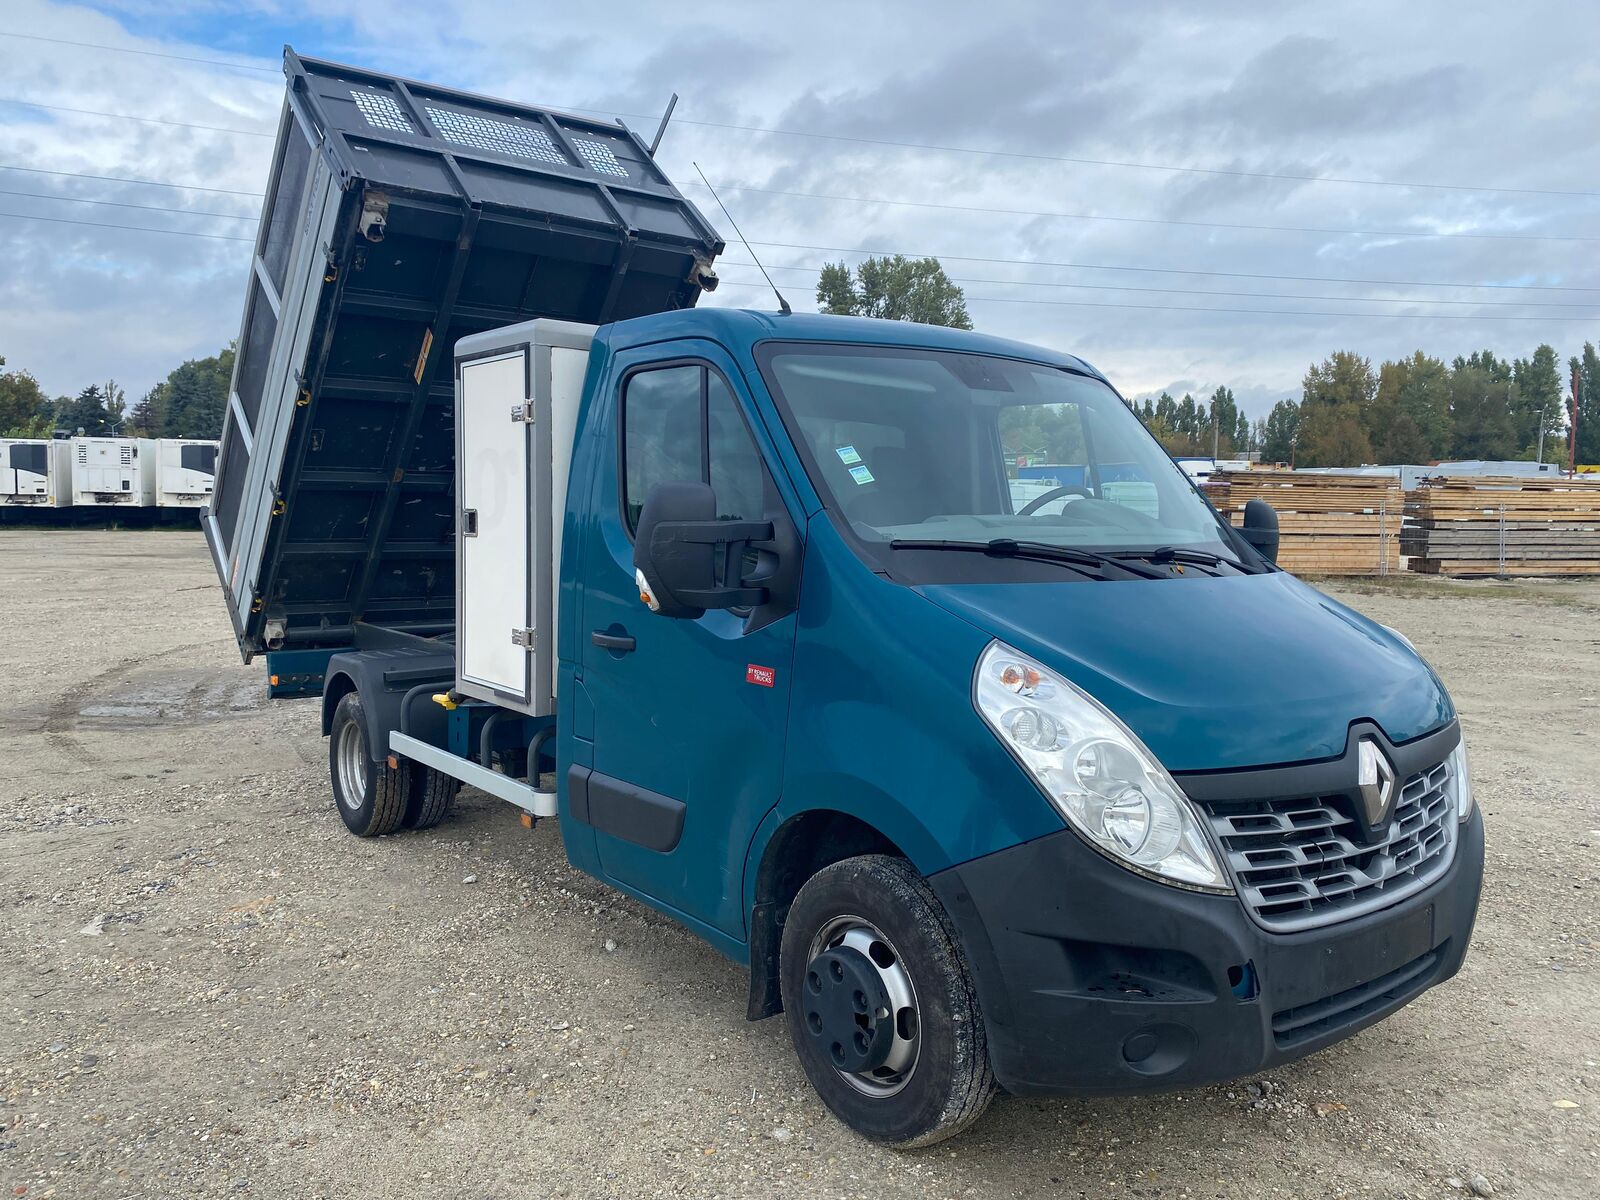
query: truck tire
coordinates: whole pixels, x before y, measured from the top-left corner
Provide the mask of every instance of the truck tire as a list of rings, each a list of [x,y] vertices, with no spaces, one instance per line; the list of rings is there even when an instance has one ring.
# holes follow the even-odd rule
[[[870,1139],[902,1150],[926,1146],[956,1135],[980,1117],[996,1092],[975,987],[952,925],[931,887],[905,860],[880,854],[845,859],[818,872],[801,887],[785,920],[780,955],[780,985],[792,1039],[804,1071],[828,1108],[849,1127]]]
[[[411,764],[401,759],[399,767],[390,767],[385,759],[374,762],[369,752],[364,713],[358,692],[350,692],[340,699],[332,719],[329,740],[330,775],[337,809],[347,828],[361,838],[390,834],[400,827],[408,806]]]
[[[460,787],[460,781],[436,769],[414,761],[408,763],[410,778],[407,804],[402,823],[404,828],[418,830],[429,829],[438,824],[450,810]]]

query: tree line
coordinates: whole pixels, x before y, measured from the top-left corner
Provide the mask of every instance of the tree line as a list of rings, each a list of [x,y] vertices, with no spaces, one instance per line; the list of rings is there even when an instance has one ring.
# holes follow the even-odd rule
[[[73,396],[48,397],[32,374],[23,369],[4,370],[6,359],[0,355],[0,437],[48,438],[55,435],[130,436],[211,439],[220,438],[234,363],[235,348],[231,345],[212,357],[185,361],[130,406],[122,389],[115,380],[90,384]]]
[[[1553,347],[1542,343],[1528,358],[1502,359],[1487,349],[1447,362],[1418,350],[1409,357],[1372,366],[1371,361],[1351,351],[1339,351],[1307,369],[1300,399],[1280,400],[1266,417],[1250,422],[1239,413],[1229,388],[1219,387],[1208,402],[1176,401],[1168,394],[1132,404],[1135,412],[1173,454],[1210,454],[1214,445],[1222,458],[1258,451],[1262,460],[1310,467],[1433,462],[1448,459],[1532,460],[1542,452],[1544,461],[1565,461],[1570,404],[1569,380]],[[1600,359],[1593,344],[1585,344],[1581,355],[1569,359],[1568,370],[1578,374],[1578,462],[1600,463]]]

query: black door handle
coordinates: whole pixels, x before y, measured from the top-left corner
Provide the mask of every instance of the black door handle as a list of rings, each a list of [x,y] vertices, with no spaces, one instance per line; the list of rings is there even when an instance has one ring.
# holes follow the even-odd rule
[[[636,640],[633,636],[612,634],[599,630],[591,632],[591,640],[594,645],[616,652],[624,653],[633,651],[636,647]]]

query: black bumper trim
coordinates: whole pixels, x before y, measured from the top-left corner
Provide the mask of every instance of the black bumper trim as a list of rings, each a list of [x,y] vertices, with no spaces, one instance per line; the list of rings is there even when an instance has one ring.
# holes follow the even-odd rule
[[[1275,1043],[1281,1048],[1290,1048],[1348,1024],[1369,1012],[1376,1012],[1392,1002],[1423,990],[1416,984],[1436,968],[1441,959],[1441,949],[1431,949],[1408,964],[1376,979],[1315,1002],[1273,1014],[1272,1025]]]
[[[1365,1028],[1457,972],[1470,939],[1481,883],[1484,841],[1480,813],[1459,826],[1456,859],[1439,880],[1387,909],[1290,935],[1265,931],[1248,916],[1237,897],[1194,893],[1144,879],[1091,851],[1067,830],[935,874],[929,879],[956,926],[977,983],[993,1070],[1002,1086],[1016,1094],[1105,1095],[1189,1088],[1240,1077],[1313,1052]]]

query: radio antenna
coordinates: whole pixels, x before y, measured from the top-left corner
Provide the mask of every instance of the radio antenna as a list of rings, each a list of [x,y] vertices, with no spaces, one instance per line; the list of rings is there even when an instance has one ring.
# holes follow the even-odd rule
[[[697,163],[693,162],[694,168],[726,217],[741,242],[762,273],[777,299],[780,311],[784,315],[792,315],[791,307],[777,287],[755,253],[748,240],[744,237],[735,220]]]

